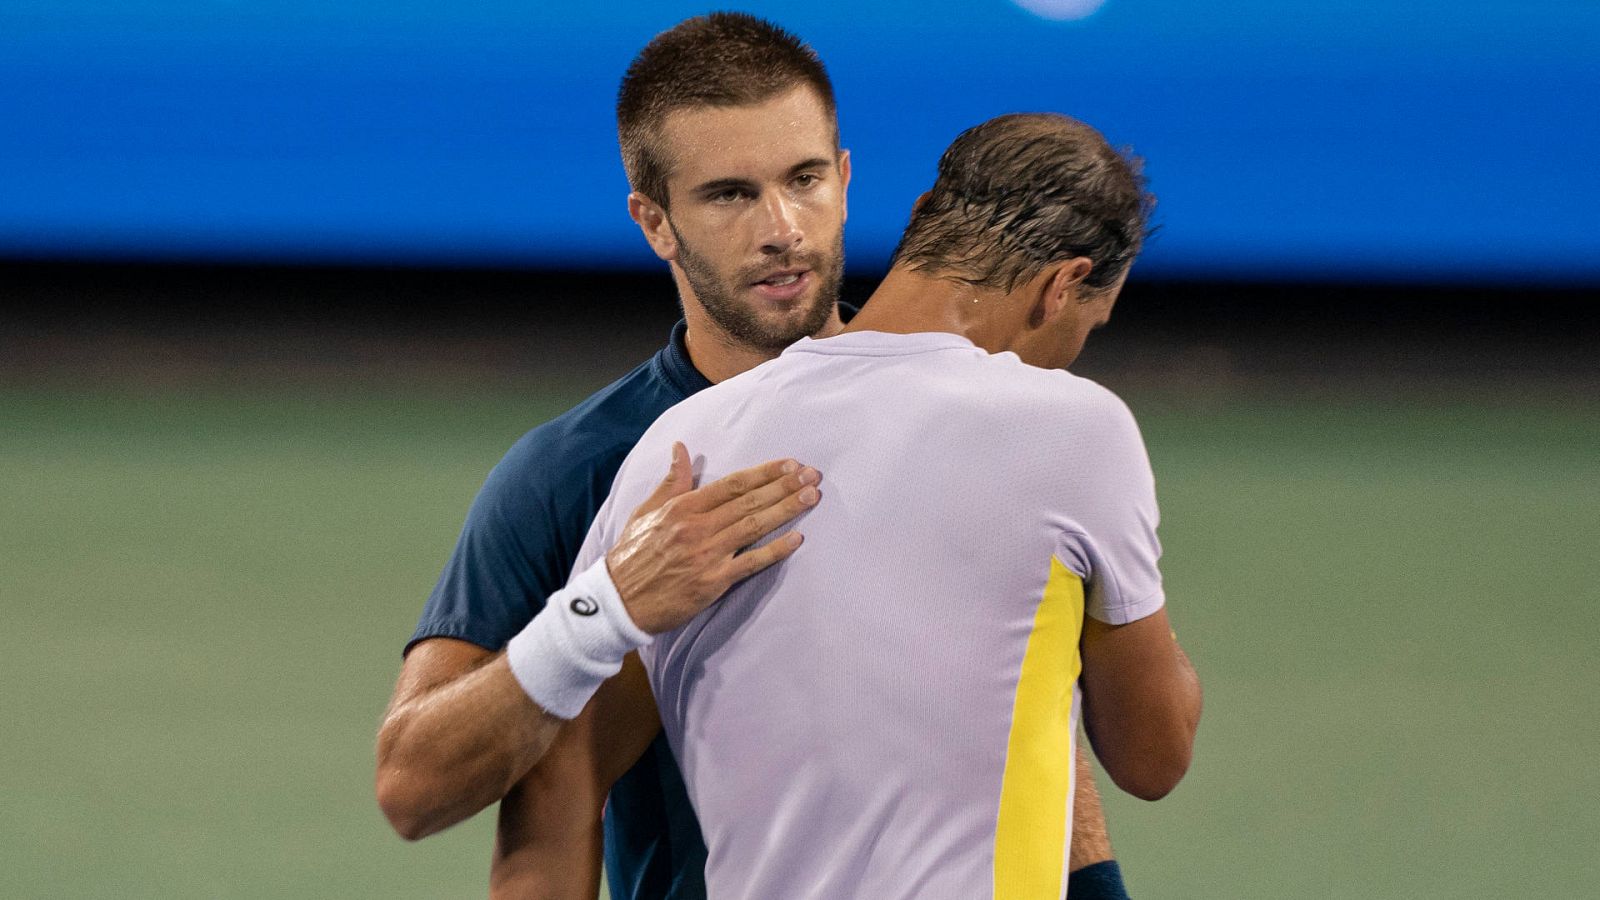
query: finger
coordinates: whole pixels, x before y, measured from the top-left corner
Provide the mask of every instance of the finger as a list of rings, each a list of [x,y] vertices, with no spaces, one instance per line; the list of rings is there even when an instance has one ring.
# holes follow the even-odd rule
[[[732,499],[799,470],[799,463],[792,459],[777,459],[731,473],[690,493],[681,503],[690,512],[704,512],[715,508]]]
[[[777,502],[735,520],[714,535],[711,546],[713,551],[719,554],[731,554],[751,545],[778,529],[815,505],[820,501],[820,493],[816,487],[808,484],[793,493],[785,494]]]
[[[686,447],[680,442],[674,442],[672,446],[671,457],[668,473],[641,505],[635,509],[635,517],[659,508],[673,498],[694,490],[692,468]]]
[[[811,467],[801,466],[798,471],[788,474],[734,498],[703,514],[703,519],[711,534],[715,534],[747,517],[761,513],[781,503],[787,498],[802,491],[806,486],[819,484],[822,474]],[[770,527],[756,537],[766,534]]]
[[[739,555],[728,562],[723,570],[723,575],[728,586],[751,576],[792,555],[803,543],[803,535],[797,531],[790,531],[780,536],[774,541]]]

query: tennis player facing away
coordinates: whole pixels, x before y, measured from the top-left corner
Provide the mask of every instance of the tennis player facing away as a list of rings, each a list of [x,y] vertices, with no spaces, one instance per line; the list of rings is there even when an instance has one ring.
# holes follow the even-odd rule
[[[617,99],[618,128],[630,185],[629,210],[674,277],[685,316],[662,351],[591,398],[519,439],[484,482],[412,637],[377,743],[376,798],[398,833],[412,840],[432,834],[498,803],[498,824],[490,880],[492,897],[595,898],[603,836],[609,890],[616,900],[704,900],[705,845],[665,737],[632,747],[623,738],[640,724],[659,731],[649,692],[591,711],[580,728],[568,721],[588,696],[579,691],[532,701],[511,670],[513,660],[526,678],[542,656],[554,669],[551,686],[592,687],[615,665],[584,658],[568,630],[572,563],[625,455],[662,411],[698,391],[773,358],[800,336],[834,336],[854,310],[836,304],[850,165],[841,146],[832,88],[821,62],[794,34],[746,14],[716,13],[684,21],[652,39],[630,65]],[[734,556],[761,535],[728,527],[725,542],[715,528],[755,516],[758,527],[776,530],[805,506],[805,470],[787,475],[768,465],[695,487],[686,459],[664,485],[659,505],[645,510],[643,528],[609,554],[609,573],[633,622],[647,632],[675,628],[750,567],[783,555],[781,542]],[[1074,816],[1072,890],[1075,900],[1126,900],[1086,762],[1080,754]],[[618,769],[595,765],[595,760],[625,760]]]
[[[1107,389],[1066,372],[1092,329],[1106,322],[1144,235],[1149,200],[1135,166],[1083,123],[1055,115],[1011,115],[962,133],[941,159],[936,185],[919,201],[885,281],[841,335],[794,344],[776,359],[713,386],[665,412],[630,453],[578,556],[575,580],[601,608],[619,609],[596,573],[607,550],[628,537],[628,515],[656,489],[663,460],[684,458],[679,441],[703,450],[700,478],[708,480],[762,460],[789,454],[822,471],[824,501],[800,516],[803,549],[733,588],[721,601],[655,638],[611,626],[586,603],[571,607],[574,633],[596,631],[583,646],[641,650],[590,708],[650,688],[710,851],[705,873],[710,898],[1028,899],[1065,897],[1072,816],[1074,743],[1080,716],[1103,767],[1120,788],[1151,801],[1170,792],[1186,772],[1202,704],[1199,683],[1168,622],[1158,564],[1157,505],[1145,448],[1129,409]],[[548,686],[534,673],[521,683],[536,700]]]

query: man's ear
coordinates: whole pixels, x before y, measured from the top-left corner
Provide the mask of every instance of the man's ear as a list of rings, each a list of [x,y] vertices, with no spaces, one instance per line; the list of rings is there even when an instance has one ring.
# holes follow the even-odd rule
[[[664,261],[673,262],[678,254],[678,241],[665,209],[643,193],[635,191],[628,195],[628,209],[630,217],[638,226],[655,254]]]
[[[1055,321],[1065,314],[1073,314],[1072,310],[1082,299],[1082,283],[1092,269],[1092,261],[1086,257],[1076,257],[1050,265],[1034,280],[1038,287],[1029,318],[1029,326],[1035,328]]]
[[[840,193],[841,213],[841,221],[847,220],[847,198],[851,172],[849,149],[841,149],[839,153],[839,159],[838,166],[841,183]]]
[[[914,219],[921,207],[931,194],[931,190],[924,192],[915,199],[910,217]]]

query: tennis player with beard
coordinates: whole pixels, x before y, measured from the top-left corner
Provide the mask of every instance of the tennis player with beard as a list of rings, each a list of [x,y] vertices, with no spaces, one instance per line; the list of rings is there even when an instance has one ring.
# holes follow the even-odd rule
[[[491,886],[494,896],[594,897],[602,848],[613,898],[693,900],[704,896],[705,846],[671,749],[662,738],[634,744],[641,724],[653,729],[656,714],[648,698],[623,692],[599,698],[572,724],[593,679],[604,678],[612,666],[592,663],[586,676],[535,703],[524,690],[504,649],[516,640],[556,661],[579,637],[530,628],[570,578],[573,560],[623,458],[654,420],[673,404],[775,357],[798,338],[837,335],[850,311],[837,305],[850,156],[840,149],[832,89],[816,55],[792,35],[750,15],[715,14],[688,20],[653,40],[631,65],[618,99],[619,135],[631,184],[629,211],[675,279],[684,314],[665,348],[619,381],[521,439],[488,476],[414,634],[378,742],[377,798],[397,832],[410,839],[427,836],[500,802]],[[794,552],[786,537],[752,554],[737,551],[817,502],[816,473],[783,455],[697,489],[680,453],[638,531],[607,558],[632,622],[646,631],[678,624],[737,580]],[[1072,864],[1074,897],[1125,897],[1089,777],[1077,779]],[[609,605],[584,621],[608,621]]]

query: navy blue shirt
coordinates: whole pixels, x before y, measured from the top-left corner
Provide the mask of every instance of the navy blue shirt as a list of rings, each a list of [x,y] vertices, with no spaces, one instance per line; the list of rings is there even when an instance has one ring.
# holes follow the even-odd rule
[[[489,475],[471,507],[454,552],[445,567],[406,649],[426,638],[450,637],[498,651],[542,609],[548,595],[565,586],[579,549],[627,454],[647,429],[668,408],[711,384],[691,365],[685,342],[685,323],[675,325],[668,345],[639,367],[570,410],[522,436]],[[657,737],[640,761],[612,787],[604,822],[606,874],[614,900],[703,900],[706,849],[677,766],[663,737]]]

